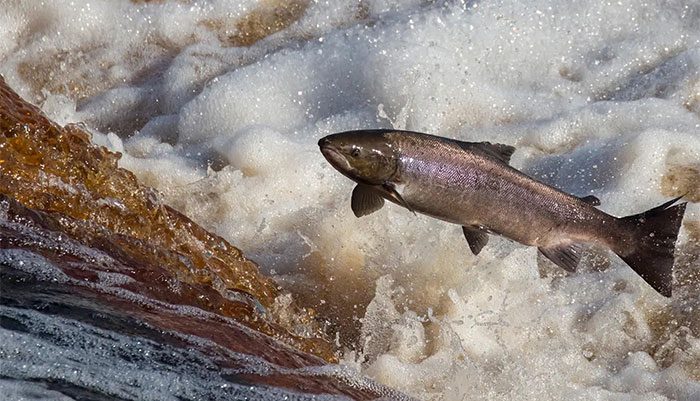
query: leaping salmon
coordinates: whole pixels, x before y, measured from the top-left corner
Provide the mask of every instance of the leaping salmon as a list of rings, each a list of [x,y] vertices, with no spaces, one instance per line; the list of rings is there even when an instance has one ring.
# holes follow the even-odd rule
[[[485,142],[464,142],[416,132],[393,130],[361,130],[338,133],[324,137],[318,143],[323,155],[334,168],[357,183],[352,192],[351,207],[357,218],[381,209],[386,199],[416,213],[420,213],[462,226],[464,235],[473,254],[478,254],[487,243],[489,233],[501,235],[526,245],[536,246],[545,257],[568,271],[575,271],[581,257],[582,244],[598,244],[608,247],[619,256],[656,291],[667,297],[672,296],[672,271],[676,240],[687,203],[676,204],[677,198],[642,213],[620,218],[612,216],[596,208],[601,203],[595,196],[577,197],[536,180],[509,166],[510,157],[516,149],[512,146]]]

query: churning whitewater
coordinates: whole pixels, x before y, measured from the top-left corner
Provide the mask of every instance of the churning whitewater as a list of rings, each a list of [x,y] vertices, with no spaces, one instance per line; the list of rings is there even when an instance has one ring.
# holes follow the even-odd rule
[[[122,153],[120,166],[133,172],[141,182],[157,189],[163,201],[241,249],[300,304],[313,309],[341,350],[343,376],[350,382],[364,375],[422,400],[582,400],[651,401],[700,399],[700,6],[697,2],[649,0],[590,2],[552,0],[436,1],[351,0],[325,1],[220,0],[160,1],[59,0],[4,2],[0,16],[0,72],[10,86],[58,123],[83,122],[96,143]],[[680,196],[687,205],[676,243],[672,298],[663,297],[633,271],[658,271],[644,258],[626,263],[599,243],[582,250],[575,274],[555,266],[535,249],[492,234],[477,256],[464,241],[462,228],[401,207],[384,207],[359,220],[351,210],[353,183],[334,169],[318,150],[318,139],[335,133],[370,128],[423,132],[461,142],[487,142],[517,147],[508,164],[525,175],[578,198],[596,197],[609,216],[631,216]],[[211,359],[184,348],[163,348],[158,335],[115,333],[106,319],[65,318],[32,309],[25,303],[0,310],[19,324],[0,327],[0,373],[0,392],[21,399],[54,399],[71,389],[96,388],[107,398],[168,400],[177,396],[219,398],[235,394],[216,370]],[[25,274],[50,281],[54,270],[41,258],[25,260],[15,274],[20,295]],[[397,184],[384,195],[418,212],[431,206],[429,200],[415,201]],[[87,317],[101,315],[86,302],[78,302]],[[597,208],[565,198],[592,214]],[[19,253],[2,254],[0,261],[15,261]],[[472,229],[473,249],[484,241]],[[262,398],[264,388],[241,393]],[[376,197],[362,211],[377,207]],[[85,349],[100,349],[100,359]]]

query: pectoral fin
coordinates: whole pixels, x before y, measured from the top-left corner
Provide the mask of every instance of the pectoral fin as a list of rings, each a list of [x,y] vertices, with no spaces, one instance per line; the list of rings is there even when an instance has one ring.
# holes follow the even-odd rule
[[[382,186],[387,192],[388,195],[398,204],[404,207],[410,211],[415,215],[416,214],[409,204],[405,201],[401,195],[396,189],[394,185],[390,183],[386,183]]]
[[[351,207],[356,217],[361,217],[372,213],[380,209],[384,205],[384,200],[371,186],[359,184],[352,190]]]
[[[581,258],[581,253],[582,247],[580,244],[570,243],[564,243],[546,248],[539,248],[540,252],[547,258],[562,268],[570,272],[574,272]]]
[[[471,227],[463,226],[462,228],[465,237],[473,254],[478,255],[482,249],[488,242],[488,235],[486,231],[478,227],[469,226]]]

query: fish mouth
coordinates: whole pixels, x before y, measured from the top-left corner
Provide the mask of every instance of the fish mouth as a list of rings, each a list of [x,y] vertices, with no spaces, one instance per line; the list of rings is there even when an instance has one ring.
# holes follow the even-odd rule
[[[352,169],[348,161],[344,155],[332,145],[331,141],[326,138],[322,138],[318,143],[321,152],[328,162],[335,168],[342,173],[345,174],[349,173]]]

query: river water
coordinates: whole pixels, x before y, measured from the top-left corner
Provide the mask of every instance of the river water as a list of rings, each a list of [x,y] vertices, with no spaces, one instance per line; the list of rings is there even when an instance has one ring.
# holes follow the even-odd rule
[[[294,364],[212,341],[238,323],[228,320],[204,325],[210,334],[188,330],[177,319],[216,319],[183,300],[135,299],[109,288],[122,288],[129,275],[110,268],[83,283],[74,267],[58,264],[49,251],[64,255],[63,245],[2,246],[0,389],[10,399],[223,399],[305,397],[402,397],[388,388],[425,400],[700,400],[700,94],[700,4],[684,1],[423,1],[419,0],[307,1],[131,1],[59,0],[47,2],[4,1],[0,15],[0,73],[14,90],[60,124],[83,122],[94,142],[122,154],[119,164],[157,192],[160,200],[237,247],[302,307],[311,309],[337,351],[340,364],[321,367],[320,361],[283,347]],[[677,246],[674,298],[661,298],[614,255],[603,249],[589,249],[578,272],[566,275],[531,249],[493,236],[479,256],[472,256],[459,228],[391,205],[358,220],[350,210],[351,182],[332,169],[317,150],[316,140],[330,133],[353,129],[390,127],[420,131],[468,141],[489,141],[516,146],[511,165],[577,196],[594,195],[602,200],[601,209],[616,216],[635,214],[682,194],[689,203]],[[291,391],[293,379],[265,380],[265,369],[284,370],[278,377],[321,377],[334,389]],[[6,213],[2,235],[27,236]],[[166,293],[166,280],[152,283],[156,293]],[[147,315],[128,305],[151,304]],[[90,247],[70,255],[87,255],[98,251]]]

